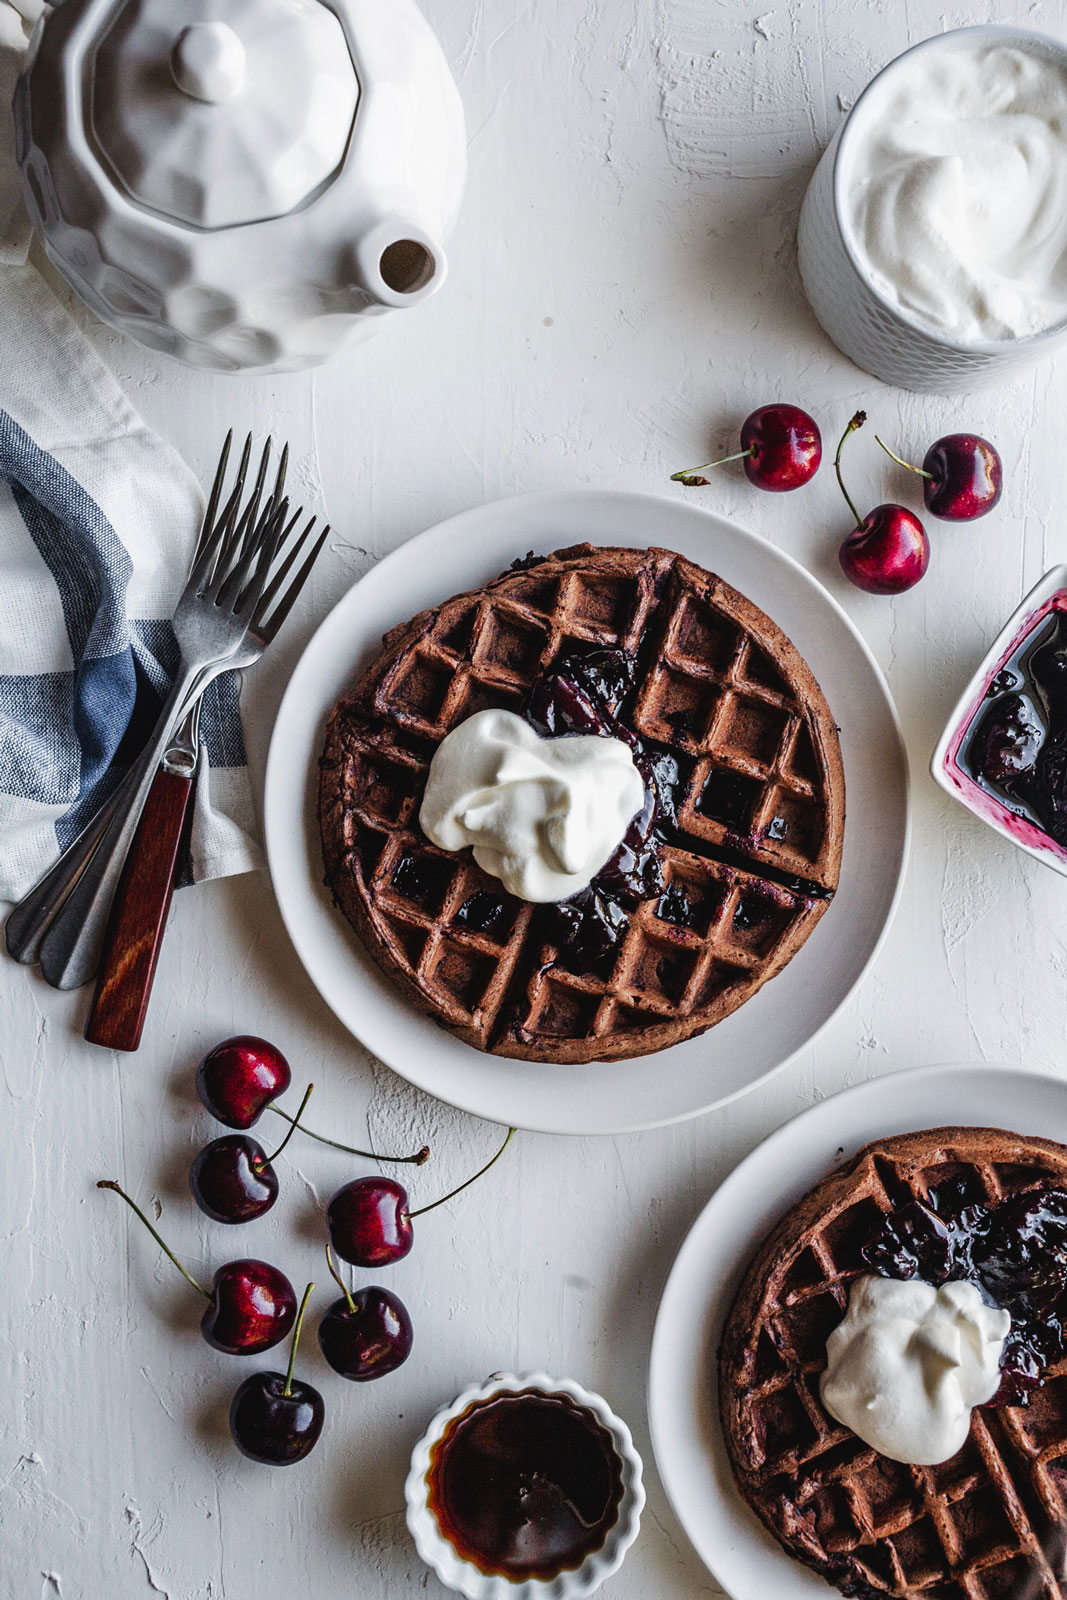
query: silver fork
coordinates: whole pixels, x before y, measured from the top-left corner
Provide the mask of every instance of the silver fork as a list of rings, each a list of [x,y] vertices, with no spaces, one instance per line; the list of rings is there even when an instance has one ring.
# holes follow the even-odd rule
[[[169,743],[175,720],[196,687],[202,693],[211,672],[225,670],[246,637],[256,608],[267,589],[270,569],[286,526],[288,502],[270,503],[261,517],[259,507],[270,453],[267,443],[251,497],[239,517],[240,491],[236,489],[217,528],[208,533],[172,619],[179,650],[179,666],[153,733],[130,773],[127,791],[69,895],[55,915],[39,946],[42,972],[48,982],[58,988],[75,988],[92,977],[99,960],[110,908],[156,769]]]
[[[10,913],[4,930],[9,955],[27,965],[38,959],[44,937],[81,878],[120,806],[129,803],[137,774],[132,768],[120,785],[46,873]],[[256,604],[244,639],[233,654],[202,672],[172,725],[188,726],[207,686],[224,671],[239,670],[253,664],[275,636],[295,602],[330,530],[325,526],[294,576],[290,576],[318,519],[312,517],[299,537],[286,549],[292,530],[301,514],[298,510],[289,520],[277,545],[284,553],[276,571]],[[228,436],[218,467],[194,560],[194,568],[217,527],[223,527],[243,489],[252,439],[246,441],[235,487],[217,525],[215,521],[231,443]],[[277,501],[284,485],[287,447],[283,452],[271,502]]]

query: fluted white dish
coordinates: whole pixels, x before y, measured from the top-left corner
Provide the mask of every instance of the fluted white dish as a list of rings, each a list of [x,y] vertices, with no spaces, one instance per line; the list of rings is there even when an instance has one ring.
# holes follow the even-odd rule
[[[525,1374],[498,1373],[482,1384],[469,1387],[436,1414],[415,1447],[405,1489],[407,1523],[419,1554],[445,1585],[471,1600],[584,1600],[618,1569],[638,1534],[645,1497],[641,1462],[628,1427],[600,1396],[567,1379],[558,1379],[541,1372]],[[615,1521],[600,1548],[590,1553],[580,1565],[548,1579],[513,1580],[502,1575],[487,1574],[463,1558],[442,1534],[428,1500],[428,1478],[432,1448],[443,1436],[449,1425],[474,1403],[501,1394],[531,1390],[564,1395],[592,1413],[610,1437],[621,1466],[622,1494]]]

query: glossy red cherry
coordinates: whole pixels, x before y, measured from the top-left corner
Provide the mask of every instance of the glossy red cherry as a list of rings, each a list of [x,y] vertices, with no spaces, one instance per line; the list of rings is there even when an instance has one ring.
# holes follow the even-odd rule
[[[840,548],[839,557],[842,570],[853,583],[870,593],[894,596],[909,589],[926,573],[930,552],[929,541],[921,522],[912,512],[899,505],[887,504],[876,507],[846,538]]]
[[[214,1274],[212,1292],[201,1323],[203,1338],[215,1348],[227,1354],[248,1355],[261,1353],[282,1341],[293,1326],[297,1308],[295,1293],[289,1280],[280,1270],[261,1260],[246,1258],[224,1264]]]
[[[350,1181],[334,1194],[327,1207],[327,1227],[334,1252],[345,1261],[365,1267],[377,1267],[398,1261],[409,1253],[414,1239],[406,1189],[393,1179],[377,1176]]]
[[[861,411],[852,417],[840,441],[835,458],[835,470],[842,493],[857,524],[841,545],[839,555],[842,570],[853,583],[870,593],[892,595],[904,592],[920,580],[927,570],[930,551],[929,540],[921,521],[907,508],[893,504],[879,505],[865,518],[861,518],[843,482],[840,464],[842,448],[846,439],[864,424],[867,415]]]
[[[407,1360],[412,1347],[413,1333],[410,1317],[401,1300],[388,1290],[377,1286],[366,1286],[352,1293],[336,1271],[327,1250],[329,1269],[342,1290],[342,1296],[330,1306],[319,1323],[318,1338],[324,1358],[337,1373],[353,1381],[370,1381],[394,1371]]]
[[[266,1107],[287,1090],[291,1082],[291,1070],[285,1056],[267,1040],[254,1036],[236,1036],[222,1042],[204,1057],[197,1070],[197,1091],[202,1102],[215,1118],[231,1128],[246,1130],[255,1124]]]
[[[215,1118],[231,1128],[246,1130],[255,1124],[266,1108],[293,1125],[299,1120],[301,1111],[294,1117],[272,1102],[291,1085],[291,1071],[283,1054],[270,1042],[255,1036],[236,1036],[221,1043],[205,1056],[197,1069],[196,1082],[198,1095],[205,1107]],[[422,1165],[431,1153],[426,1145],[411,1156],[393,1157],[353,1148],[316,1133],[304,1125],[301,1131],[319,1142],[361,1157],[400,1164]]]
[[[296,1129],[314,1087],[309,1084],[296,1115],[277,1149],[269,1157],[257,1141],[244,1134],[231,1134],[212,1141],[197,1154],[190,1168],[189,1183],[192,1194],[199,1208],[215,1220],[229,1224],[241,1224],[265,1214],[274,1204],[279,1191],[279,1180],[272,1164],[284,1150]]]
[[[305,1459],[321,1436],[325,1412],[321,1393],[311,1385],[293,1378],[296,1351],[306,1306],[314,1285],[308,1284],[295,1323],[287,1373],[264,1371],[254,1373],[240,1385],[234,1396],[230,1411],[231,1434],[239,1450],[248,1458],[269,1465],[289,1465]]]
[[[238,1224],[254,1220],[271,1209],[279,1193],[278,1177],[262,1146],[247,1135],[231,1134],[212,1141],[196,1155],[191,1165],[189,1177],[190,1190],[199,1208],[214,1220],[228,1224]]]
[[[817,425],[809,415],[797,407],[786,404],[771,404],[759,408],[747,417],[741,428],[740,451],[700,467],[673,474],[671,479],[690,487],[705,485],[709,480],[702,475],[713,467],[735,460],[743,460],[745,471],[753,485],[772,492],[783,492],[797,488],[808,482],[817,470],[822,456],[821,436]]]
[[[516,1130],[510,1128],[501,1146],[488,1163],[470,1178],[438,1200],[415,1211],[409,1211],[407,1191],[397,1181],[386,1177],[375,1176],[354,1180],[337,1191],[328,1204],[326,1216],[330,1242],[335,1254],[347,1262],[364,1267],[378,1267],[398,1261],[409,1253],[413,1240],[413,1219],[445,1203],[482,1176],[502,1155]]]
[[[940,437],[929,449],[920,468],[905,461],[878,438],[879,444],[898,464],[924,477],[923,491],[926,507],[932,514],[947,520],[973,520],[986,514],[999,502],[1002,490],[1002,463],[996,448],[981,436],[967,432]]]
[[[291,1284],[284,1274],[267,1262],[251,1258],[227,1262],[215,1272],[211,1291],[189,1273],[141,1209],[118,1183],[112,1180],[100,1180],[96,1187],[115,1191],[136,1215],[186,1280],[208,1303],[201,1321],[202,1336],[215,1348],[228,1354],[245,1355],[261,1353],[283,1339],[292,1327],[296,1312],[296,1298]]]

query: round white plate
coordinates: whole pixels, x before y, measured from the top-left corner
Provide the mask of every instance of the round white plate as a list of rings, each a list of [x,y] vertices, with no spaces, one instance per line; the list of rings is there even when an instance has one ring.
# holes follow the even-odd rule
[[[702,1113],[747,1090],[807,1045],[841,1005],[873,958],[894,909],[908,846],[907,764],[896,714],[880,670],[842,610],[802,567],[768,543],[721,518],[675,500],[616,492],[576,491],[523,496],[482,506],[430,529],[387,556],[344,596],[311,639],[284,696],[273,733],[266,775],[264,822],[270,871],[285,925],[314,983],[341,1020],[368,1049],[414,1084],[449,1103],[503,1124],[560,1133],[619,1133],[664,1124]],[[324,889],[315,810],[317,759],[329,710],[379,649],[382,633],[422,609],[490,579],[530,550],[546,553],[584,541],[600,545],[671,548],[714,570],[769,613],[806,657],[840,723],[848,809],[841,888],[811,938],[784,972],[712,1031],[647,1059],[556,1068],[489,1056],[460,1042],[405,1001],[372,962]]]
[[[826,1100],[786,1124],[749,1155],[720,1186],[691,1229],[673,1265],[659,1306],[652,1344],[649,1383],[649,1419],[656,1461],[670,1500],[696,1551],[733,1600],[830,1600],[835,1590],[784,1552],[749,1509],[736,1490],[720,1429],[715,1367],[722,1326],[748,1261],[784,1212],[826,1174],[875,1138],[939,1126],[992,1126],[1067,1142],[1067,1094],[1062,1079],[984,1064],[925,1067],[882,1077]]]

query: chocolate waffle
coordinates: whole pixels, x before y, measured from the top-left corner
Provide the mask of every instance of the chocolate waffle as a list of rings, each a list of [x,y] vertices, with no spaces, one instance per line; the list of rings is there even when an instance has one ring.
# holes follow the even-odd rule
[[[385,636],[383,652],[333,711],[321,760],[319,806],[326,884],[376,961],[418,1005],[475,1047],[508,1056],[559,1062],[622,1058],[654,1051],[704,1030],[731,1012],[787,963],[821,916],[837,884],[844,827],[844,783],[836,729],[821,692],[797,650],[766,616],[723,581],[670,551],[574,547],[543,559],[528,558],[490,584],[422,613]],[[616,717],[661,776],[654,837],[655,856],[640,892],[616,899],[596,879],[584,905],[533,906],[509,895],[464,852],[435,848],[419,829],[418,813],[430,761],[443,736],[474,712],[496,706],[523,713],[562,662],[588,663],[599,650],[626,662],[630,678]],[[604,937],[595,950],[563,926],[570,912]]]
[[[787,1551],[848,1595],[874,1600],[1066,1600],[1064,1563],[1067,1541],[1067,1344],[1059,1333],[1061,1311],[1019,1312],[1018,1338],[1049,1341],[1045,1362],[1036,1364],[1015,1348],[1009,1359],[1030,1374],[1022,1395],[1015,1388],[1006,1347],[1001,1391],[991,1405],[974,1411],[968,1441],[954,1458],[936,1467],[905,1466],[881,1456],[827,1414],[818,1397],[827,1336],[845,1315],[851,1282],[878,1261],[879,1240],[901,1237],[895,1217],[929,1219],[913,1205],[937,1206],[971,1226],[991,1208],[1007,1238],[1014,1237],[1012,1219],[1042,1192],[1067,1189],[1067,1148],[1047,1141],[986,1129],[945,1128],[888,1139],[864,1148],[850,1164],[821,1183],[787,1213],[750,1265],[727,1321],[719,1356],[720,1409],[728,1453],[741,1494]],[[1025,1281],[1045,1291],[1024,1243],[1020,1243]],[[948,1276],[967,1276],[967,1271],[945,1259]],[[887,1276],[907,1276],[907,1263],[899,1260]],[[953,1249],[983,1248],[961,1235]],[[1029,1405],[1003,1403],[1006,1397],[1029,1398]],[[1058,1216],[1057,1250],[1067,1227]]]

